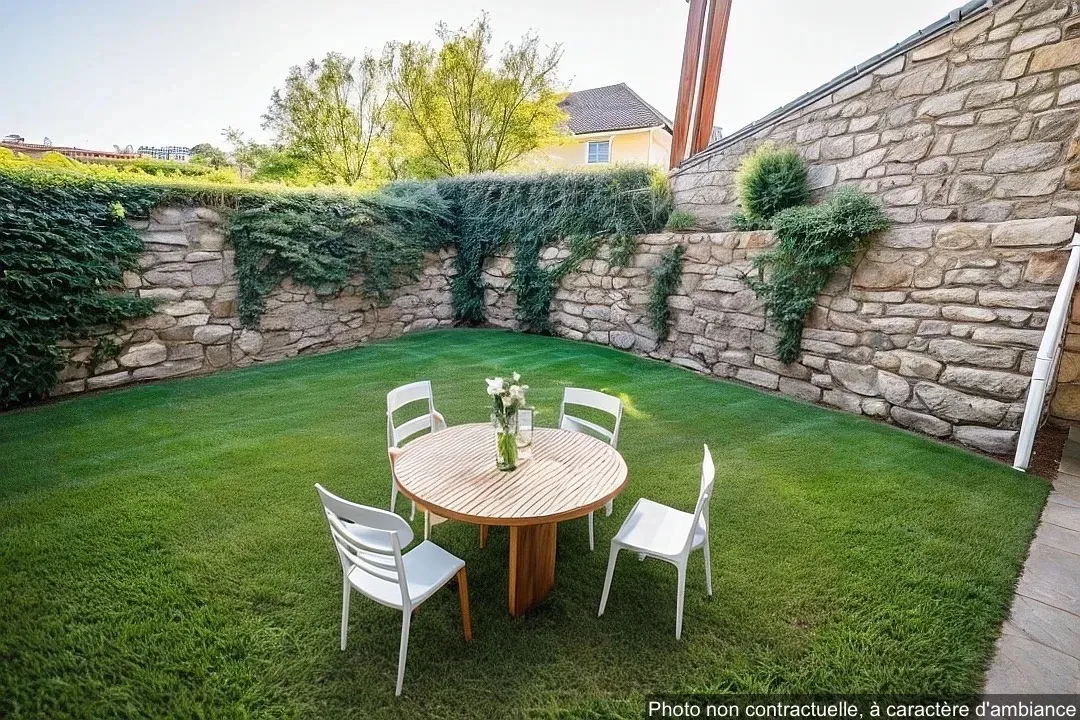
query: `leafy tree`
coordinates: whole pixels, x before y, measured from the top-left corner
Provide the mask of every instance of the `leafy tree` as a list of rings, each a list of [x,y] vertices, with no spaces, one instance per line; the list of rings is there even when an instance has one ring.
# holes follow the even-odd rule
[[[197,164],[217,168],[231,167],[232,163],[227,153],[220,149],[208,143],[199,143],[192,147],[190,162]]]
[[[242,176],[246,177],[253,182],[270,182],[290,185],[305,186],[319,185],[323,182],[320,172],[294,147],[284,147],[274,144],[264,144],[248,140],[243,132],[234,128],[228,128],[223,133],[227,140],[233,147],[233,158]]]
[[[556,73],[562,54],[561,45],[544,50],[534,32],[524,35],[517,45],[507,44],[496,65],[492,63],[490,23],[485,13],[467,28],[451,31],[444,23],[437,26],[440,49],[426,43],[389,43],[382,54],[391,100],[390,112],[393,126],[392,151],[386,158],[391,176],[433,177],[476,173],[507,168],[531,151],[557,138],[564,115],[557,105],[563,96]]]
[[[358,184],[368,169],[373,141],[386,131],[387,90],[383,77],[383,67],[370,52],[359,58],[349,58],[337,53],[330,53],[320,62],[312,60],[303,66],[295,66],[290,69],[283,89],[274,89],[263,127],[275,132],[278,146],[295,159],[302,158],[318,171],[321,180],[327,183]]]

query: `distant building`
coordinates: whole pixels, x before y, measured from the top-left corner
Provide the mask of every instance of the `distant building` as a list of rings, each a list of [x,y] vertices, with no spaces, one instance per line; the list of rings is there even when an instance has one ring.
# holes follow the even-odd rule
[[[160,160],[168,160],[182,162],[187,162],[191,159],[192,152],[191,148],[182,146],[172,146],[156,147],[140,146],[138,149],[138,154],[143,157],[147,157]]]
[[[636,163],[667,167],[669,157],[672,133],[672,122],[623,83],[615,85],[589,89],[571,93],[559,105],[569,116],[567,128],[573,136],[571,141],[542,148],[530,156],[530,165],[551,168],[612,163]]]
[[[0,143],[1,147],[38,159],[48,152],[55,152],[78,161],[113,159],[137,159],[139,155],[132,153],[94,150],[48,144],[26,143],[23,138],[16,136],[6,136]]]

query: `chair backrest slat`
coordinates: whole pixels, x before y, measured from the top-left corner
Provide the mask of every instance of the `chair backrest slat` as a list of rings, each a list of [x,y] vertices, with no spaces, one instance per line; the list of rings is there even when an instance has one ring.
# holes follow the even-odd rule
[[[393,412],[410,403],[420,400],[427,400],[430,402],[433,395],[430,381],[423,380],[411,383],[398,387],[390,391],[387,396],[387,402],[388,410]]]
[[[354,568],[371,577],[400,586],[404,603],[408,601],[401,547],[411,543],[414,536],[411,528],[405,520],[391,512],[350,502],[331,493],[320,485],[316,484],[330,528],[332,537],[346,575]]]
[[[589,434],[607,442],[613,447],[617,446],[622,414],[622,402],[620,398],[590,389],[566,387],[564,391],[558,426],[562,429]],[[609,430],[595,423],[567,413],[566,405],[571,405],[589,408],[605,412],[614,418],[613,428]]]
[[[423,431],[431,428],[432,424],[432,418],[431,414],[425,414],[394,427],[392,431],[393,435],[392,441],[392,446],[396,447],[400,447],[411,437]]]
[[[387,394],[387,441],[388,447],[400,447],[409,439],[415,435],[429,429],[433,429],[435,411],[432,390],[430,382],[425,380],[412,383],[395,388]],[[427,412],[400,425],[395,425],[393,416],[396,411],[407,405],[425,399],[427,403]]]
[[[709,505],[713,491],[715,475],[715,468],[712,456],[706,443],[704,447],[704,453],[698,500],[695,507],[694,517],[689,536],[686,542],[686,551],[688,551],[693,542],[695,532],[700,527],[707,533],[709,526]]]

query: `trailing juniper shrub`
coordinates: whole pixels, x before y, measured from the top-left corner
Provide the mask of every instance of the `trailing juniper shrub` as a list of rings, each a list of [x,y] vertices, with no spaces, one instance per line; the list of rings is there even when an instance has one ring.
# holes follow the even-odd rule
[[[661,257],[661,261],[651,272],[653,281],[647,311],[649,325],[657,334],[661,342],[667,337],[670,321],[670,308],[668,302],[668,298],[677,288],[681,280],[685,248],[681,245],[675,245]]]
[[[776,214],[786,209],[806,204],[810,201],[807,165],[794,148],[777,146],[771,143],[766,143],[744,158],[740,164],[736,177],[736,187],[742,211],[732,216],[736,227],[741,230],[753,230],[768,229],[770,222]]]
[[[763,303],[767,318],[782,335],[777,343],[778,356],[785,363],[793,362],[799,354],[804,321],[814,306],[817,296],[839,267],[850,265],[858,249],[868,236],[890,226],[876,201],[855,188],[845,186],[837,189],[827,201],[819,205],[790,208],[780,212],[772,218],[772,228],[777,242],[774,247],[752,259],[759,277],[746,279]]]

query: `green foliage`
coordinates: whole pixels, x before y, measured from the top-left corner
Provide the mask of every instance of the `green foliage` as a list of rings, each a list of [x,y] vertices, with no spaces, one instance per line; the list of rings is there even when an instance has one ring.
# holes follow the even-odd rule
[[[857,189],[845,186],[837,189],[828,201],[819,205],[790,208],[779,213],[771,221],[778,245],[755,257],[753,262],[759,273],[758,278],[747,280],[763,302],[768,319],[781,334],[777,344],[778,357],[784,362],[793,362],[799,354],[804,320],[813,308],[816,298],[837,269],[851,263],[860,244],[871,234],[886,229],[889,223],[876,201]]]
[[[232,161],[226,152],[208,143],[199,143],[191,148],[191,152],[190,165],[196,165],[207,166],[213,168],[222,168],[232,166]]]
[[[657,334],[660,341],[664,340],[668,334],[670,319],[670,308],[668,304],[668,298],[676,289],[681,281],[683,261],[685,250],[683,245],[676,245],[663,255],[660,262],[650,273],[653,281],[647,311],[649,325]]]
[[[152,313],[152,302],[122,292],[122,270],[134,268],[142,245],[139,235],[124,222],[125,214],[144,214],[162,195],[157,189],[99,180],[92,176],[58,171],[9,167],[0,174],[0,408],[45,395],[55,384],[57,374],[69,356],[61,344],[90,336],[93,331]]]
[[[287,148],[292,158],[303,158],[315,169],[324,183],[354,185],[369,177],[373,142],[387,130],[387,94],[381,64],[369,53],[360,58],[349,58],[337,53],[328,53],[320,63],[312,59],[304,65],[290,68],[284,89],[273,91],[269,108],[264,117],[264,128],[275,132],[278,147]]]
[[[732,214],[732,221],[736,230],[743,231],[754,231],[767,230],[771,229],[771,222],[767,220],[763,220],[754,216],[752,216],[740,211]]]
[[[675,209],[670,214],[666,224],[665,229],[672,231],[685,231],[696,227],[697,220],[693,214],[688,211],[679,209]]]
[[[742,223],[739,229],[760,229],[782,210],[808,203],[810,198],[806,164],[794,148],[782,148],[767,142],[742,160],[736,175],[736,184],[743,217],[736,218],[736,224]]]
[[[231,214],[227,237],[235,248],[239,315],[246,327],[257,327],[266,295],[285,278],[291,278],[324,294],[335,294],[344,288],[350,276],[361,275],[363,292],[385,302],[390,291],[406,281],[418,277],[423,252],[444,244],[449,217],[442,199],[430,189],[414,188],[411,193],[383,194],[285,194],[241,199],[238,209]]]
[[[558,45],[544,50],[536,34],[525,34],[516,45],[508,43],[496,63],[492,55],[492,29],[486,13],[466,28],[452,30],[442,23],[436,29],[440,47],[417,42],[387,44],[383,60],[391,96],[390,113],[393,130],[390,146],[397,156],[390,159],[395,177],[432,178],[506,169],[533,150],[558,139],[565,115],[557,105],[565,97],[556,73],[563,52]]]
[[[833,412],[599,346],[506,331],[459,330],[421,333],[341,351],[91,396],[0,417],[0,715],[14,719],[267,718],[453,720],[487,718],[585,720],[642,718],[644,697],[663,689],[691,692],[843,693],[957,695],[978,693],[1048,491],[1047,482],[981,456],[847,413]],[[337,619],[342,595],[341,569],[312,485],[317,482],[352,500],[379,505],[389,499],[383,408],[387,389],[417,377],[433,382],[440,410],[452,424],[490,422],[483,381],[509,368],[525,374],[539,425],[556,423],[564,386],[595,387],[625,399],[619,448],[629,466],[631,485],[614,499],[615,517],[604,523],[605,541],[639,497],[690,510],[698,496],[703,442],[718,459],[710,537],[716,595],[708,600],[701,553],[689,562],[684,641],[673,640],[676,573],[621,555],[605,616],[594,616],[608,553],[590,553],[584,519],[570,523],[559,536],[558,581],[547,602],[525,620],[507,615],[506,533],[492,532],[488,549],[478,549],[476,526],[455,522],[439,525],[436,540],[465,559],[476,636],[472,646],[463,641],[456,591],[442,589],[426,603],[415,624],[403,695],[393,697],[401,616],[358,595],[352,598],[347,653],[339,651]],[[418,512],[412,528],[423,538],[423,519]],[[477,448],[493,466],[494,448]]]
[[[185,163],[148,158],[100,160],[81,162],[52,151],[43,154],[42,158],[35,158],[0,147],[0,171],[7,169],[15,170],[76,173],[106,181],[149,182],[159,180],[175,180],[210,183],[237,183],[240,175],[232,168],[216,168],[201,164]]]
[[[104,169],[112,169],[121,174],[139,175],[143,174],[158,177],[181,177],[205,179],[223,178],[228,177],[216,171],[220,169],[205,164],[189,163],[150,158],[97,160],[86,163],[89,172]]]
[[[620,234],[612,237],[609,242],[610,252],[610,262],[613,267],[627,267],[632,259],[636,246],[636,240],[634,235],[626,234]]]
[[[485,321],[483,273],[483,261],[501,248],[512,247],[514,256],[513,287],[517,295],[517,317],[531,332],[550,332],[549,310],[551,298],[558,281],[595,252],[601,239],[620,238],[661,229],[671,208],[666,184],[653,169],[622,167],[603,172],[573,172],[519,176],[485,176],[445,179],[434,183],[452,215],[452,239],[457,248],[457,273],[452,283],[455,318],[474,325]],[[540,254],[543,247],[564,240],[570,241],[570,256],[545,267],[541,266]]]
[[[456,245],[458,272],[452,283],[455,317],[476,324],[485,322],[482,274],[484,260],[501,248],[513,247],[515,262],[513,286],[518,298],[517,314],[529,331],[547,333],[551,298],[558,281],[611,238],[631,254],[634,234],[660,230],[670,210],[670,195],[664,177],[650,169],[626,167],[605,171],[526,176],[487,176],[394,184],[377,193],[276,188],[246,184],[213,184],[175,177],[102,178],[84,168],[55,170],[9,155],[0,155],[0,311],[0,337],[3,341],[0,403],[7,404],[42,395],[51,388],[66,357],[56,344],[151,311],[149,303],[111,290],[118,287],[123,269],[133,266],[142,246],[137,234],[123,222],[126,215],[144,216],[151,206],[165,202],[201,203],[229,210],[228,238],[236,251],[239,314],[246,327],[257,327],[267,293],[288,277],[327,295],[341,291],[352,276],[360,276],[361,292],[383,302],[393,289],[417,276],[424,251]],[[567,240],[570,254],[552,265],[540,262],[542,248]],[[110,347],[99,343],[92,361],[104,360]]]

